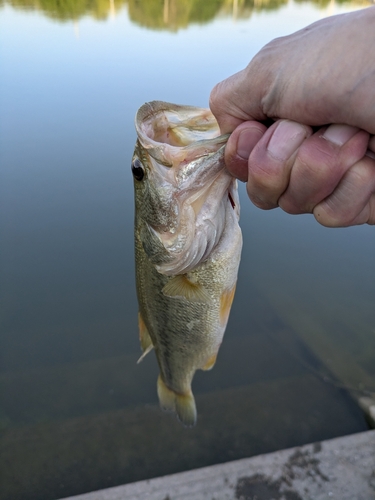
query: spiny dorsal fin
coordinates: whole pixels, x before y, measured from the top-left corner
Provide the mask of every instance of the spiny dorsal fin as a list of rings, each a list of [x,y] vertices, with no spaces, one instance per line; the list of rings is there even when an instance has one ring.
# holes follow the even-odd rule
[[[199,284],[192,281],[188,279],[186,275],[177,275],[170,279],[162,289],[163,294],[170,297],[183,298],[190,302],[196,302],[210,304],[212,301],[210,296],[208,292]]]

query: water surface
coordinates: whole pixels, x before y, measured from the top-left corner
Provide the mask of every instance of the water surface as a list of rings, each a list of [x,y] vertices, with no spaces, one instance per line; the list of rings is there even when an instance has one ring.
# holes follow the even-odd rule
[[[141,103],[155,99],[207,107],[209,92],[215,83],[244,67],[255,53],[271,39],[292,32],[324,16],[364,7],[365,3],[210,1],[87,1],[17,0],[3,3],[0,9],[0,79],[1,375],[1,499],[52,499],[360,431],[368,427],[355,399],[368,391],[375,391],[375,232],[369,226],[332,230],[320,227],[311,216],[289,216],[279,211],[263,212],[250,205],[241,186],[244,247],[237,292],[224,342],[214,371],[196,374],[193,386],[197,399],[199,419],[195,430],[184,429],[173,417],[158,410],[156,391],[157,367],[152,355],[136,366],[139,353],[133,257],[133,192],[130,163],[135,140],[133,117]]]

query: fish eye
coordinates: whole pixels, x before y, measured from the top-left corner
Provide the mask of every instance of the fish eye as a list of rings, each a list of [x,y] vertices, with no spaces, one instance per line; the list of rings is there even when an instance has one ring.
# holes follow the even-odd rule
[[[131,167],[133,176],[137,181],[141,181],[143,179],[145,172],[143,167],[139,159],[137,157],[132,163]]]

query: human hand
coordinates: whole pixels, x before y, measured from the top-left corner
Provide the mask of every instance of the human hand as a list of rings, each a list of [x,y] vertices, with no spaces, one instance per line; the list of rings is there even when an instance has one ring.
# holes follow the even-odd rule
[[[358,12],[330,18],[320,21],[293,35],[272,42],[262,49],[245,70],[222,82],[212,90],[210,105],[223,133],[233,131],[226,147],[226,165],[233,175],[244,181],[248,180],[248,195],[257,206],[266,209],[279,206],[290,214],[312,212],[320,223],[327,226],[343,226],[365,223],[375,224],[375,159],[365,156],[366,148],[375,153],[375,139],[369,135],[375,133],[375,87],[373,83],[375,72],[375,60],[370,61],[367,49],[369,41],[375,42],[375,7]],[[260,121],[267,118],[284,118],[267,129]],[[320,126],[328,123],[349,124],[327,126],[314,133],[309,125]]]
[[[355,126],[375,134],[375,59],[372,55],[370,48],[375,46],[375,6],[354,12],[330,17],[319,21],[291,35],[273,40],[268,44],[254,57],[246,68],[215,86],[211,93],[210,102],[211,109],[218,121],[222,133],[230,133],[240,124],[245,121],[283,118],[314,126],[320,126],[332,123],[343,123]]]
[[[236,177],[247,182],[247,191],[250,198],[255,205],[263,209],[271,209],[279,206],[289,214],[313,213],[317,221],[324,226],[339,227],[366,223],[375,225],[375,138],[364,131],[348,125],[334,125],[324,127],[313,133],[311,127],[287,120],[278,120],[268,130],[263,124],[253,121],[243,123],[233,132],[228,141],[225,153],[227,167]]]

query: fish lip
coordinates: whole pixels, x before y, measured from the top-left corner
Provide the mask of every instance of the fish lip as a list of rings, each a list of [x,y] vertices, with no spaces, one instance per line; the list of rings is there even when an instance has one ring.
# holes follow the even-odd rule
[[[220,135],[220,129],[214,116],[209,109],[200,108],[191,106],[182,106],[160,101],[152,101],[140,107],[135,118],[135,126],[139,141],[148,154],[159,164],[165,167],[176,169],[198,158],[216,151],[227,142],[229,134]]]
[[[154,144],[168,144],[176,147],[187,146],[198,141],[197,135],[204,134],[206,139],[212,139],[220,135],[220,129],[214,116],[208,108],[200,108],[192,106],[178,105],[162,101],[151,101],[141,106],[138,110],[135,117],[135,127],[138,134],[145,142],[144,147],[150,142]],[[193,135],[190,139],[182,134],[176,137],[173,133],[175,129],[184,128],[186,134]],[[164,140],[158,140],[154,137],[160,137]],[[173,144],[177,140],[177,144]]]

